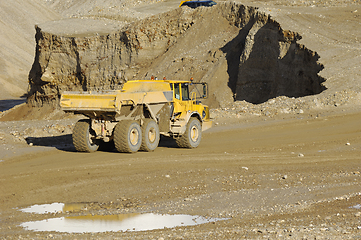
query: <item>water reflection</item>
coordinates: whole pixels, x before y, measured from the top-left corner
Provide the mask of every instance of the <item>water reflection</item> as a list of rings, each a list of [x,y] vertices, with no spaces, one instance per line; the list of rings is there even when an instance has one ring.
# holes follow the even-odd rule
[[[53,203],[51,204],[34,205],[32,206],[27,208],[19,209],[23,212],[33,213],[42,214],[52,213],[67,212],[73,212],[83,210],[85,210],[87,204],[83,203],[66,203],[68,204],[60,203]]]
[[[47,204],[37,205],[37,204],[30,207],[21,209],[22,212],[35,213],[39,214],[54,213],[62,211],[65,204],[63,203],[53,203],[51,204]]]
[[[189,226],[213,222],[227,219],[213,218],[205,218],[200,216],[182,215],[163,215],[150,213],[142,214],[133,213],[131,214],[107,215],[93,215],[53,218],[40,221],[26,222],[21,224],[21,226],[28,230],[39,231],[51,231],[71,233],[83,233],[90,232],[94,233],[98,232],[117,231],[143,231],[156,229],[171,228],[179,226]]]
[[[361,204],[357,204],[357,205],[351,207],[349,208],[361,209]]]

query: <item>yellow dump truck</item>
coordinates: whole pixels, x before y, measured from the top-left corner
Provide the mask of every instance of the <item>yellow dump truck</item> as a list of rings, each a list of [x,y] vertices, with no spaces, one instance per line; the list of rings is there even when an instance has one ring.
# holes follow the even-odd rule
[[[121,90],[74,92],[65,92],[61,95],[60,106],[66,112],[85,115],[89,119],[82,119],[75,124],[72,136],[74,145],[77,151],[86,152],[96,152],[101,144],[113,142],[116,149],[120,152],[132,153],[139,150],[152,151],[158,147],[161,134],[175,139],[179,147],[188,148],[194,148],[198,146],[201,140],[202,132],[212,126],[209,114],[209,108],[202,104],[200,100],[207,97],[208,93],[207,83],[193,83],[193,81],[161,80],[133,80],[125,83]]]

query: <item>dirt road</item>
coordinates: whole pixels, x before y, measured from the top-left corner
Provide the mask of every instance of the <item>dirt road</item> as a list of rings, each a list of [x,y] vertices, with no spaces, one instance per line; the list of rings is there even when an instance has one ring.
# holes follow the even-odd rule
[[[160,147],[151,153],[124,154],[102,151],[91,154],[73,152],[72,147],[25,155],[0,161],[0,205],[0,238],[28,238],[89,239],[141,239],[148,238],[181,239],[198,238],[202,239],[257,238],[329,238],[361,238],[360,209],[351,208],[361,203],[360,172],[361,127],[359,123],[361,114],[358,110],[350,112],[338,112],[316,118],[316,114],[286,115],[275,119],[256,117],[241,120],[239,125],[232,120],[218,119],[218,125],[204,134],[200,147],[192,150],[179,149],[172,141],[163,141]],[[63,216],[85,215],[90,213],[103,215],[124,213],[143,212],[198,215],[210,217],[225,217],[229,220],[195,226],[139,232],[112,232],[92,234],[68,234],[26,231],[18,225],[23,222]],[[34,205],[54,202],[71,203],[87,203],[93,206],[79,212],[73,212],[43,215],[24,213],[16,209]]]

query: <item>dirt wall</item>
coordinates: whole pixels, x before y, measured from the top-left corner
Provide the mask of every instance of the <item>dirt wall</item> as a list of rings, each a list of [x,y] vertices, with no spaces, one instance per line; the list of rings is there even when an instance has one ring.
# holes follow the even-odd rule
[[[258,12],[256,8],[234,3],[225,3],[209,8],[199,8],[195,9],[181,8],[134,22],[112,33],[99,35],[95,32],[70,36],[53,35],[50,30],[37,27],[36,42],[36,55],[32,69],[29,75],[30,90],[28,96],[28,101],[31,105],[38,106],[49,103],[57,107],[59,95],[66,90],[117,89],[126,81],[132,79],[148,79],[153,75],[159,78],[176,79],[188,79],[192,77],[197,81],[209,82],[211,95],[207,103],[212,107],[225,106],[235,100],[244,100],[254,103],[261,103],[271,98],[284,95],[297,97],[319,93],[326,88],[321,84],[326,80],[317,75],[322,68],[318,61],[319,55],[296,42],[301,38],[297,33],[283,30],[278,23],[265,14]]]
[[[35,44],[34,35],[35,34],[34,25],[39,22],[51,21],[60,17],[58,14],[40,4],[40,0],[14,0],[12,1],[0,1],[0,87],[0,101],[18,98],[27,92],[28,83],[27,79],[29,71],[34,60],[34,48]]]

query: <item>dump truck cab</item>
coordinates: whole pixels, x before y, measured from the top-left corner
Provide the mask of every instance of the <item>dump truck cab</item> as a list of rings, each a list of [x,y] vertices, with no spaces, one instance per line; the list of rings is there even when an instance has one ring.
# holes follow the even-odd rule
[[[209,108],[201,103],[201,99],[206,98],[208,93],[207,83],[196,83],[192,81],[172,80],[132,80],[125,83],[121,90],[70,92],[65,92],[61,95],[60,106],[66,112],[71,112],[89,117],[79,121],[75,126],[73,132],[73,144],[78,151],[89,152],[96,151],[101,144],[114,142],[115,148],[120,152],[135,152],[139,150],[152,151],[159,145],[160,134],[174,138],[179,147],[193,148],[199,145],[203,131],[211,127],[212,123],[209,117]]]
[[[183,134],[185,130],[185,126],[188,122],[191,117],[196,118],[202,123],[202,127],[203,131],[211,127],[211,122],[209,116],[209,110],[208,106],[202,104],[200,100],[208,97],[207,83],[193,83],[193,81],[169,81],[171,88],[173,91],[173,110],[171,118],[172,122],[171,128],[174,135]]]

